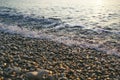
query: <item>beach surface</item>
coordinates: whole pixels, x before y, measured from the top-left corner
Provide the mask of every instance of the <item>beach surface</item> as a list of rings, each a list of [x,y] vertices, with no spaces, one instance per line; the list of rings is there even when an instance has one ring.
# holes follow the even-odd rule
[[[120,80],[120,0],[18,0],[0,0],[0,80]]]
[[[28,80],[25,76],[28,72],[40,70],[42,69],[51,71],[52,72],[51,77],[53,77],[55,78],[51,80],[118,80],[120,79],[120,58],[119,56],[107,54],[103,52],[95,50],[96,49],[83,48],[75,46],[68,46],[61,43],[57,43],[49,40],[39,39],[23,37],[19,35],[15,34],[13,35],[0,31],[0,80]],[[50,80],[49,78],[44,78],[41,80]]]

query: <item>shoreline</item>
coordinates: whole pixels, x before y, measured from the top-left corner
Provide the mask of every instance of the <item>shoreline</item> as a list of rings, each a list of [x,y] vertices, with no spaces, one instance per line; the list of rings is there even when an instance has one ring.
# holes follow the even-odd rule
[[[69,79],[74,80],[98,80],[104,79],[109,80],[116,80],[120,79],[120,63],[120,57],[118,56],[108,54],[92,49],[86,48],[82,48],[75,46],[68,46],[61,43],[57,43],[52,41],[39,39],[31,38],[26,38],[19,35],[13,35],[6,33],[0,31],[0,56],[1,54],[0,61],[1,65],[0,66],[0,80],[21,80],[23,79],[28,80],[24,77],[27,72],[34,71],[42,69],[46,69],[52,71],[53,75],[57,75],[58,77],[59,78],[63,76],[67,78],[69,80]]]

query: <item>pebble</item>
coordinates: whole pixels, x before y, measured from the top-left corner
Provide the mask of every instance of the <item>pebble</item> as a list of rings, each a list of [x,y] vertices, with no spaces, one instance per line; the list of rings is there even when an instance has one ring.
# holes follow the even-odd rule
[[[66,77],[61,77],[57,80],[68,80],[68,78]]]
[[[1,35],[4,33],[0,33],[0,76],[0,80],[36,80],[34,79],[41,80],[66,80],[88,80],[86,79],[93,80],[101,80],[101,79],[105,80],[109,79],[118,80],[120,79],[119,73],[120,75],[120,57],[112,55],[104,54],[106,53],[95,50],[86,48],[82,48],[75,46],[70,47],[60,43],[61,44],[52,41],[36,39],[26,38],[16,35],[10,35],[6,33],[5,35]],[[13,44],[12,46],[10,45]]]
[[[35,71],[26,73],[26,75],[25,75],[27,79],[32,80],[40,80],[48,78],[51,80],[52,80],[52,76],[51,78],[52,74],[52,71],[46,70],[38,70],[40,71]]]

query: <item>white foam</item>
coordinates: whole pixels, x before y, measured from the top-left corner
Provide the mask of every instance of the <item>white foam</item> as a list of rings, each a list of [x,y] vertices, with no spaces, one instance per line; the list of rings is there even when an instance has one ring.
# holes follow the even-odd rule
[[[63,36],[58,36],[51,34],[47,34],[43,31],[41,30],[37,31],[39,30],[31,30],[27,28],[23,28],[16,26],[10,26],[0,23],[0,31],[4,31],[6,33],[15,34],[19,34],[25,37],[37,38],[44,39],[48,39],[56,42],[63,43],[70,46],[75,45],[85,48],[83,47],[92,48],[93,48],[97,50],[104,51],[109,54],[114,54],[120,56],[120,54],[115,48],[113,49],[109,49],[105,47],[99,48],[99,44],[100,45],[104,43],[95,44],[91,44],[83,40],[84,41],[80,41],[74,40],[71,38]]]
[[[0,30],[1,30],[7,33],[14,34],[21,34],[23,36],[27,37],[40,38],[50,38],[51,36],[52,35],[48,36],[48,35],[43,33],[43,32],[36,30],[30,30],[27,28],[23,28],[16,26],[11,26],[5,25],[0,23]]]

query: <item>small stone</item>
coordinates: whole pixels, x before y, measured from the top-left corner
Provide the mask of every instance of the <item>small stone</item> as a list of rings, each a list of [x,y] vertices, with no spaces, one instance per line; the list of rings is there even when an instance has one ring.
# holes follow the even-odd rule
[[[20,73],[22,69],[19,67],[14,67],[13,70],[14,71],[17,73]]]
[[[4,78],[2,77],[0,77],[0,80],[4,80]]]
[[[4,63],[3,65],[4,67],[7,66],[7,63]]]
[[[18,49],[15,45],[12,49],[11,47],[12,50],[17,50]]]
[[[76,80],[80,80],[80,78],[76,78]]]
[[[91,80],[93,79],[89,77],[87,80]]]
[[[25,75],[27,79],[28,78],[30,80],[38,80],[47,79],[50,78],[48,79],[52,80],[52,76],[51,78],[52,74],[52,71],[46,70],[38,70],[40,71],[29,72]]]

